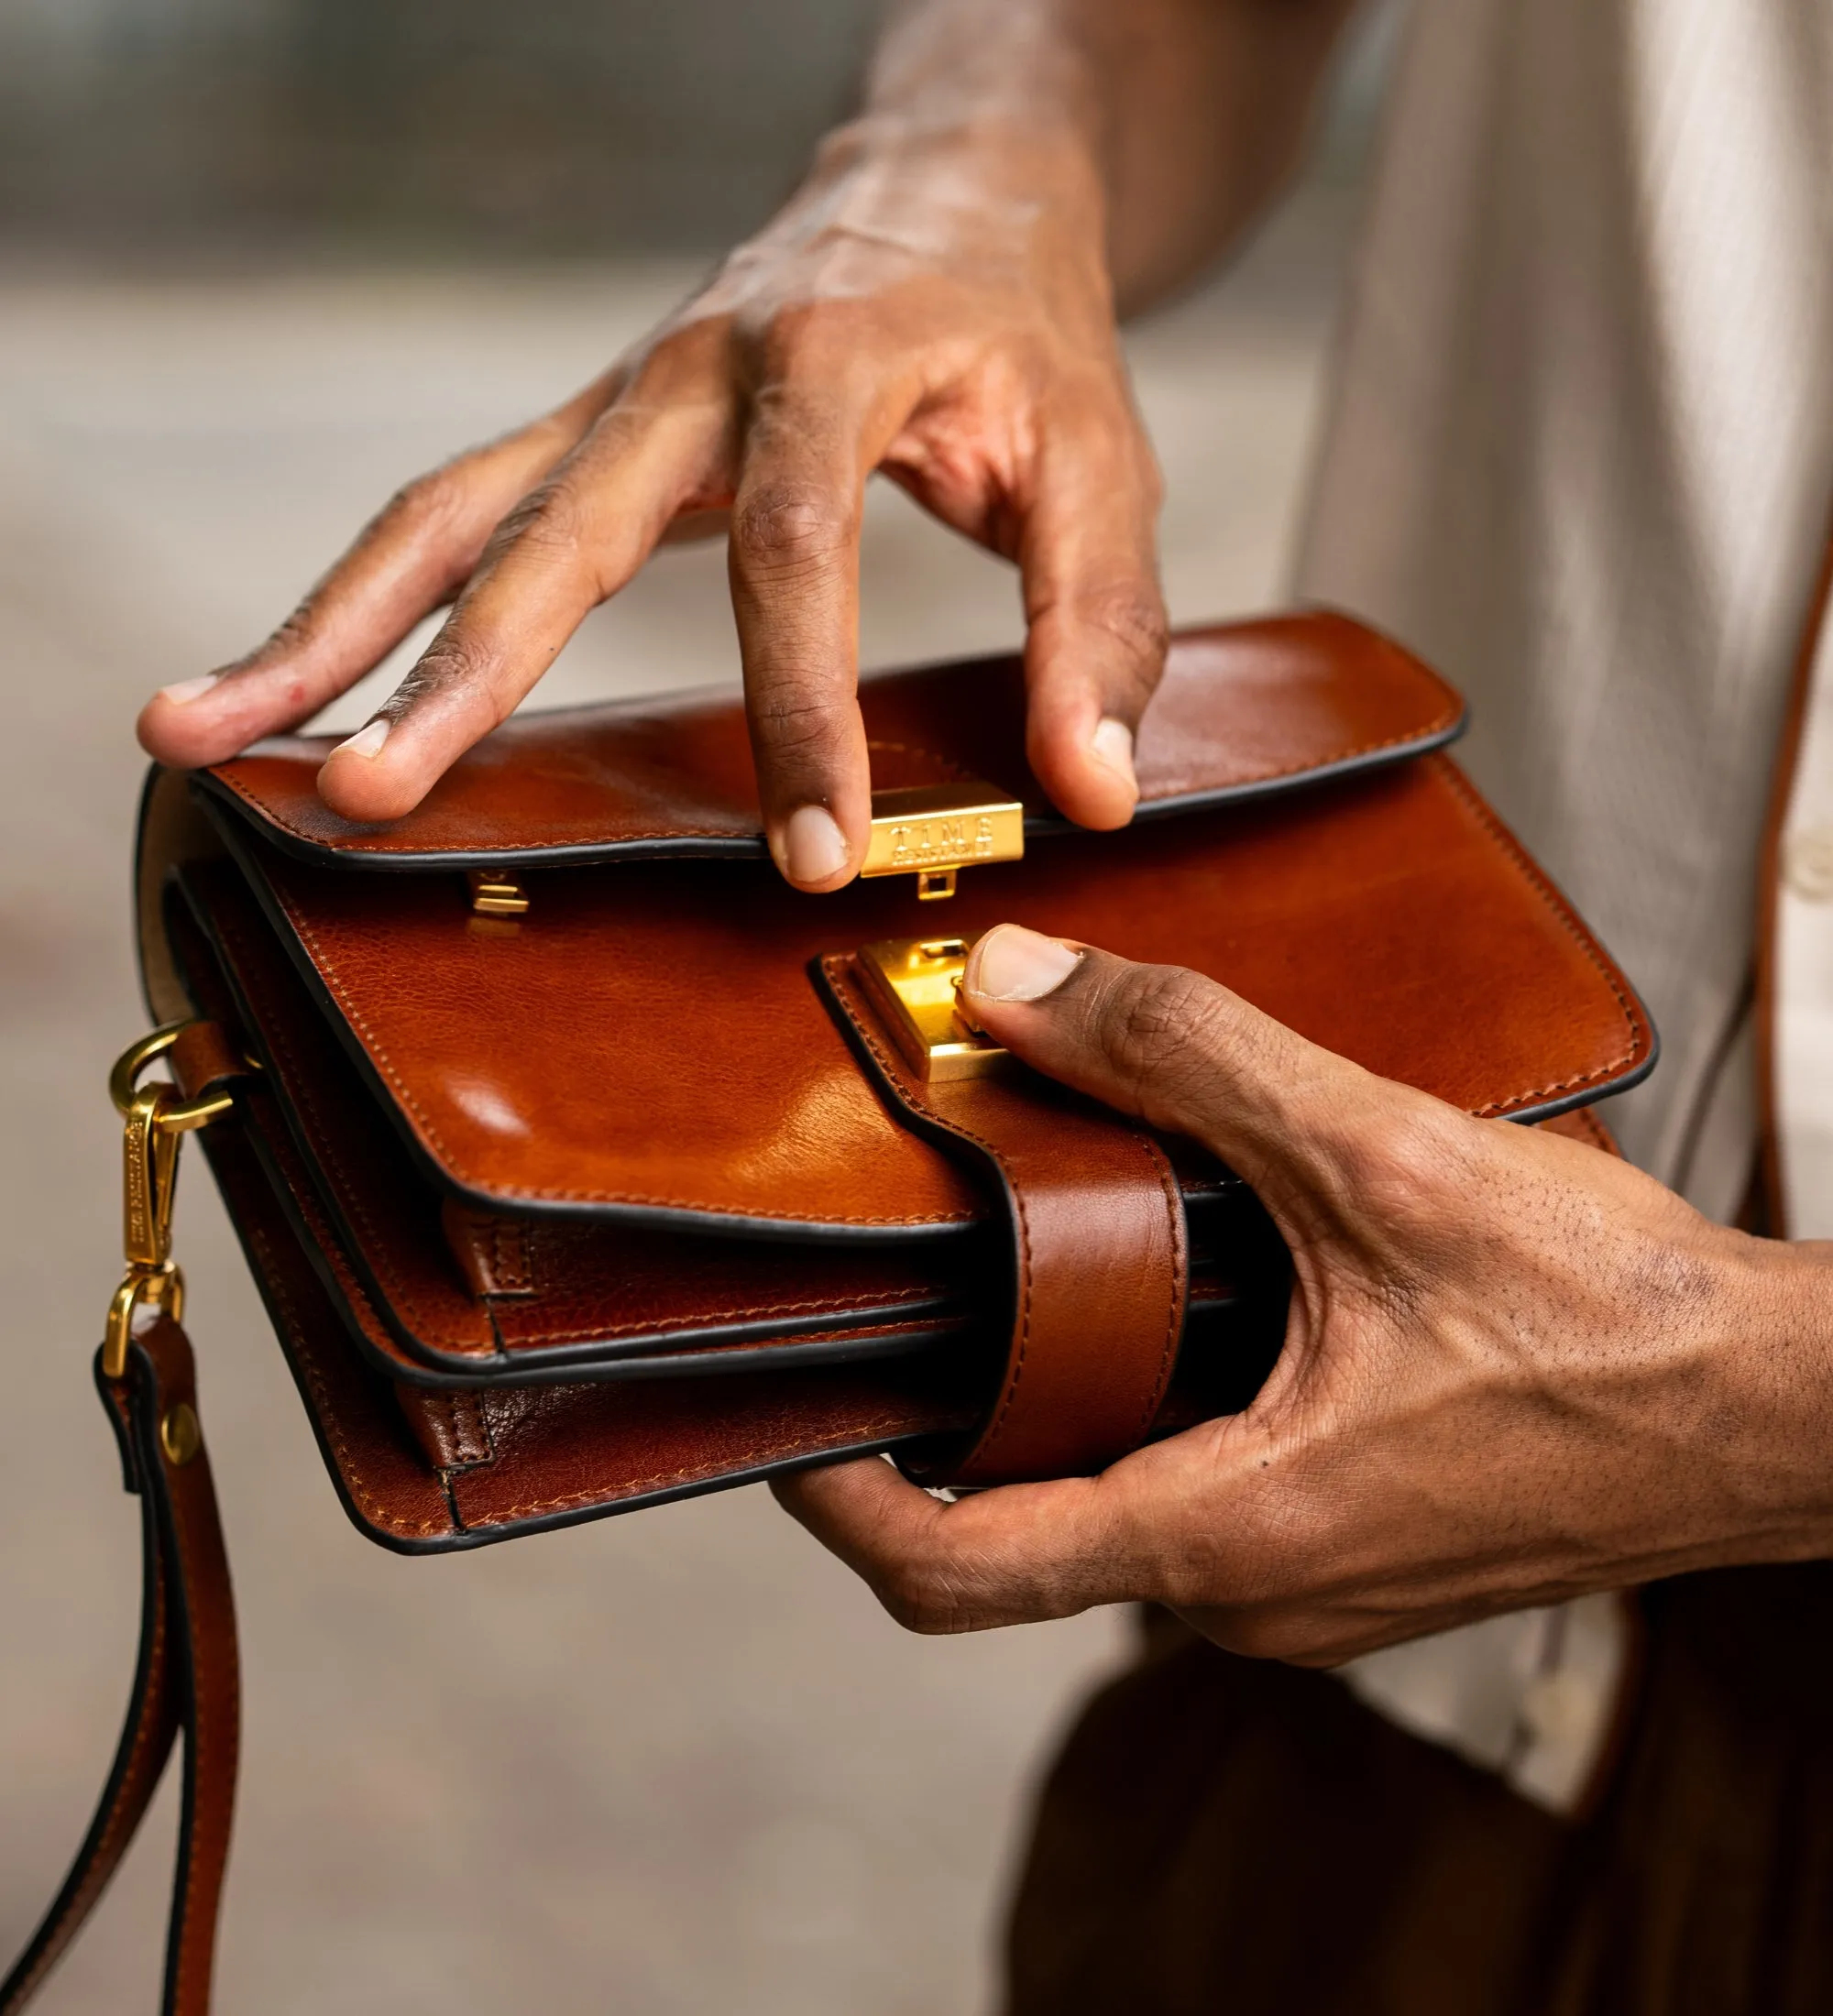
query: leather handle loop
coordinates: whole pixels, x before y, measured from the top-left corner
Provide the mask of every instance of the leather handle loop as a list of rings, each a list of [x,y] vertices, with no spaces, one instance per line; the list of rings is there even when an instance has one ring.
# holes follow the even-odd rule
[[[239,1736],[239,1683],[233,1601],[210,1467],[198,1428],[192,1353],[179,1324],[161,1314],[135,1335],[120,1381],[96,1380],[122,1448],[128,1488],[140,1497],[143,1564],[140,1647],[127,1715],[98,1808],[61,1888],[24,1952],[0,1986],[0,2016],[24,2010],[79,1932],[138,1831],[178,1736],[185,1737],[183,1802],[167,1950],[162,2016],[208,2016],[218,1903],[228,1849]]]
[[[1092,1474],[1146,1441],[1169,1384],[1181,1335],[1188,1289],[1188,1244],[1181,1193],[1163,1151],[1152,1135],[1034,1073],[932,1083],[916,1079],[884,1035],[850,955],[820,960],[818,973],[868,1072],[906,1124],[977,1162],[997,1184],[1011,1221],[1015,1271],[1013,1326],[1000,1390],[971,1444],[909,1472],[925,1483],[976,1485]]]

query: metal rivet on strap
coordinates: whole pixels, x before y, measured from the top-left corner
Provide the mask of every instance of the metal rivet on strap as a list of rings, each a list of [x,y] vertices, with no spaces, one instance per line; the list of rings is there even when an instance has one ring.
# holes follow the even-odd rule
[[[193,1408],[187,1403],[180,1401],[164,1414],[159,1426],[159,1439],[167,1460],[175,1468],[185,1466],[198,1454],[202,1447],[201,1427]]]
[[[1794,893],[1806,900],[1817,903],[1833,902],[1833,825],[1805,828],[1789,836],[1784,845],[1783,871],[1785,883]]]

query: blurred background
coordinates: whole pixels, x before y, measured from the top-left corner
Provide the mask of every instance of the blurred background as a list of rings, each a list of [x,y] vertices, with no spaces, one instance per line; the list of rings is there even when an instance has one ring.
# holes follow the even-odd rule
[[[367,514],[412,473],[550,404],[598,370],[781,198],[816,135],[846,109],[879,13],[867,0],[0,0],[0,1030],[10,1068],[0,1205],[8,1404],[0,1412],[0,1949],[18,1944],[60,1875],[104,1770],[132,1665],[137,1532],[90,1387],[86,1362],[118,1269],[118,1134],[102,1082],[109,1060],[144,1024],[127,951],[126,868],[138,759],[130,723],[145,691],[229,658],[267,630]],[[441,1561],[388,1557],[347,1528],[206,1180],[191,1171],[178,1226],[244,1628],[247,1753],[221,1960],[225,2011],[664,2016],[926,2016],[988,2008],[998,1917],[1037,1769],[1079,1700],[1125,1652],[1127,1620],[1114,1614],[956,1642],[910,1639],[754,1490]],[[1263,607],[1279,596],[1391,24],[1380,11],[1351,49],[1304,183],[1233,269],[1131,333],[1131,364],[1169,480],[1163,560],[1173,616],[1187,622]],[[868,667],[1015,642],[1013,577],[879,486],[866,517],[862,652]],[[547,704],[736,675],[720,552],[674,549],[585,630],[543,688]],[[43,1997],[46,2016],[153,2009],[173,1807],[168,1797],[85,1941]],[[360,721],[388,668],[332,711],[334,726]]]

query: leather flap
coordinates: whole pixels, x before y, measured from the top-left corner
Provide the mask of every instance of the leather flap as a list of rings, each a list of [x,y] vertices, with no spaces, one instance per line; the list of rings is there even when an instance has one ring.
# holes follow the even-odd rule
[[[736,693],[719,692],[517,715],[461,760],[415,812],[390,825],[360,826],[339,817],[318,799],[314,779],[334,739],[303,736],[268,740],[203,775],[204,785],[284,849],[331,865],[408,871],[527,863],[571,864],[628,857],[764,856],[743,706]],[[1341,614],[1316,612],[1186,632],[1174,641],[1164,682],[1142,722],[1137,752],[1142,816],[1252,798],[1411,757],[1450,741],[1463,727],[1463,704],[1454,690],[1397,645]],[[877,788],[889,789],[980,777],[1023,799],[1029,831],[1062,826],[1024,760],[1023,676],[1017,659],[957,663],[864,680],[860,690]]]
[[[472,916],[460,879],[339,872],[255,843],[243,823],[230,820],[251,889],[379,1104],[438,1184],[488,1208],[872,1238],[941,1233],[982,1220],[984,1204],[949,1157],[891,1116],[809,979],[818,957],[943,928],[968,939],[1008,918],[1136,959],[1194,967],[1324,1046],[1481,1115],[1537,1119],[1633,1083],[1653,1061],[1653,1032],[1622,976],[1443,754],[1301,794],[1041,845],[1022,861],[972,869],[947,905],[919,903],[906,877],[856,883],[827,897],[798,894],[765,862],[660,861],[546,873],[519,925]]]

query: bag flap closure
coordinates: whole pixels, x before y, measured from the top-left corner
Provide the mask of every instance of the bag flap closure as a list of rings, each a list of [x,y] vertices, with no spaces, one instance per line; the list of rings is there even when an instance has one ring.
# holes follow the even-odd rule
[[[203,786],[283,849],[325,865],[398,871],[576,864],[623,858],[717,856],[758,860],[766,854],[741,697],[724,690],[516,715],[460,760],[414,812],[389,825],[361,825],[341,818],[318,798],[314,778],[335,739],[299,736],[264,741],[202,776]],[[1320,611],[1183,632],[1172,642],[1164,680],[1141,722],[1136,755],[1142,817],[1260,796],[1410,758],[1452,740],[1464,726],[1457,693],[1403,649],[1345,615]],[[946,664],[862,680],[860,694],[878,792],[905,793],[984,779],[1022,804],[1026,833],[1065,829],[1025,761],[1023,665],[1006,657]]]

